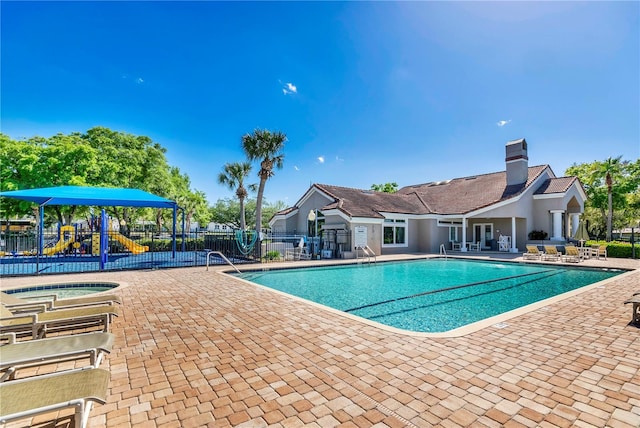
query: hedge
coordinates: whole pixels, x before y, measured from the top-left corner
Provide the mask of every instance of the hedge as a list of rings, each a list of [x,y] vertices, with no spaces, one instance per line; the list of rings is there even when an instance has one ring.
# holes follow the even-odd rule
[[[586,241],[584,246],[601,245],[607,245],[607,257],[620,258],[632,258],[632,247],[631,243],[626,242],[614,241],[609,242],[603,241],[594,241]],[[640,243],[636,243],[635,248],[635,258],[640,260]]]

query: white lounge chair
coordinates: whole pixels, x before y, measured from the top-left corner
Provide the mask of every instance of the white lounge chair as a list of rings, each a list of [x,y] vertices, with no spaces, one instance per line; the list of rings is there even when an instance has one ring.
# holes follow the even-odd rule
[[[565,245],[565,250],[566,254],[562,256],[562,260],[566,262],[573,262],[577,263],[581,261],[581,255],[577,247],[569,245],[567,245],[566,247]]]
[[[108,385],[110,376],[109,372],[103,369],[92,368],[78,371],[70,371],[0,383],[0,424],[4,426],[8,422],[71,408],[75,409],[75,414],[73,420],[75,428],[86,428],[92,402],[106,403]]]
[[[526,245],[527,252],[523,253],[523,259],[534,259],[541,260],[542,257],[544,253],[540,251],[536,245]]]
[[[89,365],[94,368],[99,366],[105,353],[109,353],[112,348],[115,336],[110,333],[89,333],[83,334],[56,337],[44,339],[15,342],[15,334],[8,335],[9,343],[0,347],[0,382],[15,379],[17,370],[51,364],[84,359],[89,359]]]
[[[597,258],[599,261],[600,257],[604,257],[605,260],[607,260],[607,244],[603,244],[601,245],[596,245],[592,246],[591,255],[591,256]]]
[[[0,334],[13,333],[19,337],[30,336],[34,339],[44,338],[48,332],[65,332],[70,333],[74,331],[99,328],[104,332],[108,332],[112,318],[119,315],[115,306],[96,306],[44,311],[33,313],[14,313],[0,303]]]
[[[542,256],[542,260],[558,261],[561,260],[562,253],[560,253],[557,249],[555,245],[545,245],[544,248],[544,253]]]

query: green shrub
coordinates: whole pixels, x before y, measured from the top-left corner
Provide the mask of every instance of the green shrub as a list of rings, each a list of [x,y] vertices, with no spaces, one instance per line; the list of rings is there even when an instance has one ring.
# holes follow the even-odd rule
[[[542,230],[538,231],[534,230],[528,234],[529,239],[532,240],[543,240],[547,239],[548,235],[547,233]]]
[[[276,250],[272,250],[274,251],[268,251],[264,257],[265,261],[270,261],[279,260],[280,258],[280,252]]]
[[[612,241],[610,242],[590,240],[585,242],[585,246],[602,245],[607,245],[607,256],[617,258],[632,258],[632,245],[627,242]],[[635,258],[640,260],[640,245],[636,244],[635,247]]]
[[[144,246],[148,246],[150,251],[157,252],[161,252],[172,251],[172,240],[162,239],[143,239],[135,242],[139,244]],[[185,241],[185,248],[187,251],[191,251],[200,249],[204,249],[204,239],[187,238]],[[176,242],[176,249],[181,251],[182,247],[182,239],[177,237]]]

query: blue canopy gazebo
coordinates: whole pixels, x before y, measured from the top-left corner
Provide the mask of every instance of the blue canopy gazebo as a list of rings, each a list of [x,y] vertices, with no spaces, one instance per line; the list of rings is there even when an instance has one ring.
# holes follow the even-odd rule
[[[38,254],[42,255],[44,244],[44,207],[51,205],[107,206],[134,207],[165,208],[173,210],[173,239],[172,250],[174,258],[176,251],[176,223],[178,206],[176,202],[138,189],[95,187],[67,186],[43,188],[1,192],[0,196],[33,202],[39,204],[39,218],[38,231],[39,235],[38,246]],[[106,254],[102,251],[101,261]],[[103,219],[107,217],[103,213]]]

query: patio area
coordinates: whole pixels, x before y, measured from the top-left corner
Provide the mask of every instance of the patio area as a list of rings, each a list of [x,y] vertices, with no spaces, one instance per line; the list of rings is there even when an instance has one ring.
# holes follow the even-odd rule
[[[2,278],[2,289],[45,283],[92,280],[120,282],[121,314],[113,324],[116,344],[101,366],[111,372],[108,403],[92,408],[89,427],[201,427],[206,426],[275,427],[428,427],[432,426],[517,427],[640,427],[640,328],[629,324],[632,309],[622,302],[640,289],[640,270],[559,301],[459,337],[423,337],[396,333],[354,320],[220,274],[230,268],[218,266],[207,271],[202,267],[160,270],[61,275],[24,278]],[[640,268],[638,260],[586,260],[581,266]],[[293,263],[319,265],[318,261]],[[521,255],[503,255],[520,260]],[[33,423],[47,419],[39,416]]]

